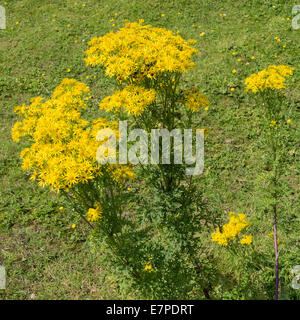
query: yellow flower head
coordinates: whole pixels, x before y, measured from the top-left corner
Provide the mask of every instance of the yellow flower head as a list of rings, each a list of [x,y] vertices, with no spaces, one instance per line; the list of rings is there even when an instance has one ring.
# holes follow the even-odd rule
[[[102,219],[102,214],[103,212],[101,204],[97,202],[96,204],[95,202],[94,208],[90,208],[87,213],[87,220],[90,221],[94,222]]]
[[[146,262],[145,265],[144,270],[150,273],[151,271],[152,273],[153,269],[150,263],[151,262]]]

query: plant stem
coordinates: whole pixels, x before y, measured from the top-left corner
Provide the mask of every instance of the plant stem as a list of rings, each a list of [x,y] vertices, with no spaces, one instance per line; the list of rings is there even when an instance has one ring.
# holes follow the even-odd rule
[[[278,147],[278,135],[277,130],[271,129],[271,138],[270,136],[271,144],[271,148],[273,156],[273,175],[274,173],[273,182],[274,191],[273,196],[274,201],[273,208],[273,226],[275,258],[275,300],[278,300],[279,282],[279,255],[278,251],[277,228],[277,211],[278,191],[277,193],[278,175],[277,153]],[[268,108],[268,120],[269,122],[275,119],[279,111],[274,112],[273,108]],[[277,105],[269,100],[268,103],[269,106]]]
[[[275,203],[273,207],[274,219],[274,239],[275,257],[275,262],[276,260],[275,267],[275,300],[278,300],[278,296],[279,278],[279,261],[277,239],[277,210],[276,205]]]

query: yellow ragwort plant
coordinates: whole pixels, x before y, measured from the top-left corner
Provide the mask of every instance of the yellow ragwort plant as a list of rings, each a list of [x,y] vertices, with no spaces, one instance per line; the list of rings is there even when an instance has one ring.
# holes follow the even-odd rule
[[[196,40],[184,40],[180,35],[164,28],[158,28],[145,23],[141,20],[137,22],[128,22],[118,30],[114,30],[102,36],[93,38],[88,44],[85,61],[86,65],[93,68],[96,72],[101,69],[110,77],[115,85],[115,91],[100,102],[100,110],[105,111],[114,119],[124,120],[128,118],[128,126],[143,129],[150,135],[152,129],[166,129],[170,132],[174,129],[187,129],[194,128],[198,113],[208,111],[209,99],[196,88],[181,88],[181,81],[184,75],[195,67],[194,57],[199,51],[194,47]],[[135,214],[140,228],[145,228],[144,237],[148,239],[147,246],[144,241],[140,249],[143,254],[130,253],[129,258],[134,255],[138,266],[142,266],[153,248],[160,248],[153,258],[153,263],[146,264],[146,271],[150,272],[155,264],[155,272],[151,272],[151,277],[165,280],[149,283],[142,278],[138,280],[141,288],[145,291],[147,297],[184,297],[184,288],[189,288],[192,278],[198,277],[197,249],[197,240],[194,236],[201,226],[199,219],[201,215],[194,212],[203,208],[201,197],[192,181],[192,177],[185,174],[186,164],[178,164],[172,159],[169,164],[157,164],[141,163],[138,171],[143,178],[143,193],[150,192],[145,195],[141,192],[135,192],[139,208]],[[174,145],[170,142],[170,158],[174,157]],[[141,243],[141,232],[134,241],[138,247]],[[185,279],[179,284],[176,279],[184,279],[179,275],[180,271],[185,274]],[[148,233],[150,229],[155,230],[154,234]],[[170,208],[165,204],[175,204]],[[190,270],[187,265],[192,266]]]
[[[38,97],[31,99],[30,104],[16,107],[15,111],[21,118],[12,129],[12,136],[15,141],[21,140],[27,144],[21,153],[23,169],[31,173],[31,180],[36,180],[42,187],[47,186],[63,195],[94,231],[94,235],[107,251],[103,255],[117,271],[123,269],[141,291],[145,297],[172,298],[184,297],[191,289],[191,283],[197,283],[199,265],[196,234],[201,226],[199,211],[203,208],[200,196],[192,182],[192,177],[185,174],[185,166],[173,163],[169,165],[161,164],[146,168],[142,167],[144,177],[149,194],[129,192],[128,182],[136,178],[131,166],[97,162],[97,151],[102,151],[108,138],[101,142],[97,141],[100,130],[110,128],[119,139],[118,122],[100,118],[89,120],[84,119],[85,110],[90,104],[90,90],[85,84],[72,79],[64,79],[49,98]],[[196,88],[186,90],[180,88],[180,82],[183,75],[195,66],[193,58],[198,51],[194,48],[195,40],[186,40],[169,30],[146,25],[142,21],[126,23],[124,27],[100,37],[93,38],[89,43],[85,60],[87,66],[104,68],[106,75],[113,79],[116,85],[115,91],[100,102],[99,108],[111,114],[108,119],[129,119],[133,121],[129,125],[145,129],[149,134],[153,128],[179,129],[192,128],[197,112],[208,110],[209,100]],[[133,198],[137,201],[132,204],[133,210],[125,205]],[[113,156],[112,150],[105,150],[104,157]],[[149,255],[153,256],[153,261],[144,264]],[[176,203],[176,206],[168,207],[165,203]],[[174,146],[170,153],[174,154]]]
[[[275,256],[275,299],[278,300],[279,276],[279,258],[278,247],[277,224],[277,207],[279,199],[279,181],[283,165],[282,161],[284,152],[284,143],[282,140],[282,136],[280,133],[280,126],[284,123],[289,123],[290,119],[282,121],[286,114],[284,107],[284,101],[285,97],[283,91],[286,87],[286,79],[293,75],[294,68],[288,65],[269,65],[266,69],[250,75],[245,81],[245,91],[254,94],[254,96],[258,98],[259,105],[263,108],[262,116],[265,120],[266,125],[264,130],[266,142],[270,149],[269,156],[269,160],[272,165],[272,175],[269,184],[269,188],[272,199],[271,201],[271,205],[273,213],[273,229]]]

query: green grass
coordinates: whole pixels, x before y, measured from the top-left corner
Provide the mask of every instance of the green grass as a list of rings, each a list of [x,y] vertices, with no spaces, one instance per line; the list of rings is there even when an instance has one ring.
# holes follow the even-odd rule
[[[112,89],[109,79],[98,73],[95,80],[92,69],[86,68],[83,60],[88,41],[95,36],[100,36],[123,25],[125,19],[136,21],[141,17],[146,23],[180,32],[183,37],[196,39],[199,54],[196,58],[196,68],[183,79],[186,87],[197,86],[210,98],[211,106],[207,113],[199,115],[198,124],[210,128],[205,147],[205,172],[197,181],[211,210],[219,215],[221,221],[225,221],[226,211],[242,211],[251,218],[255,232],[255,240],[263,255],[273,255],[272,242],[267,235],[272,231],[272,216],[267,213],[263,194],[264,154],[259,127],[260,116],[260,106],[256,106],[245,96],[243,84],[246,77],[270,64],[290,64],[296,68],[291,85],[288,90],[288,117],[292,120],[288,151],[290,155],[286,168],[284,191],[279,214],[279,225],[281,276],[285,284],[292,280],[290,272],[293,265],[299,264],[299,165],[294,154],[299,146],[299,118],[300,94],[300,30],[293,30],[289,20],[295,1],[246,1],[154,0],[52,1],[34,0],[16,1],[7,1],[7,30],[0,30],[0,203],[0,264],[5,265],[7,272],[7,290],[0,292],[1,299],[107,299],[130,298],[120,296],[113,278],[109,276],[100,262],[101,253],[91,249],[90,244],[86,240],[87,228],[69,209],[59,210],[59,206],[65,206],[56,195],[38,187],[21,168],[19,156],[22,146],[13,143],[10,136],[11,129],[16,120],[13,108],[35,96],[48,97],[64,77],[72,77],[82,81],[90,86],[95,106],[98,100],[106,96]],[[229,263],[221,276],[231,289],[234,283],[243,286],[239,280],[242,276]],[[273,265],[266,265],[257,271],[260,281],[273,275]],[[203,234],[203,244],[206,248],[206,255],[217,250]],[[253,298],[267,298],[266,294],[253,292]],[[101,114],[96,107],[89,112]],[[281,293],[283,297],[287,288],[282,288]],[[280,42],[274,40],[275,35],[280,38]],[[218,259],[220,266],[226,262]],[[77,228],[70,228],[74,222]]]

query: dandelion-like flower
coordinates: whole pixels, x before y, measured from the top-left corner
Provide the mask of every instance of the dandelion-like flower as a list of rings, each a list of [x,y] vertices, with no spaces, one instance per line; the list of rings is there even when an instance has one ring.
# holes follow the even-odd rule
[[[102,219],[102,216],[103,210],[101,205],[98,201],[96,204],[95,202],[94,208],[90,208],[87,213],[87,220],[93,222],[97,221]]]

